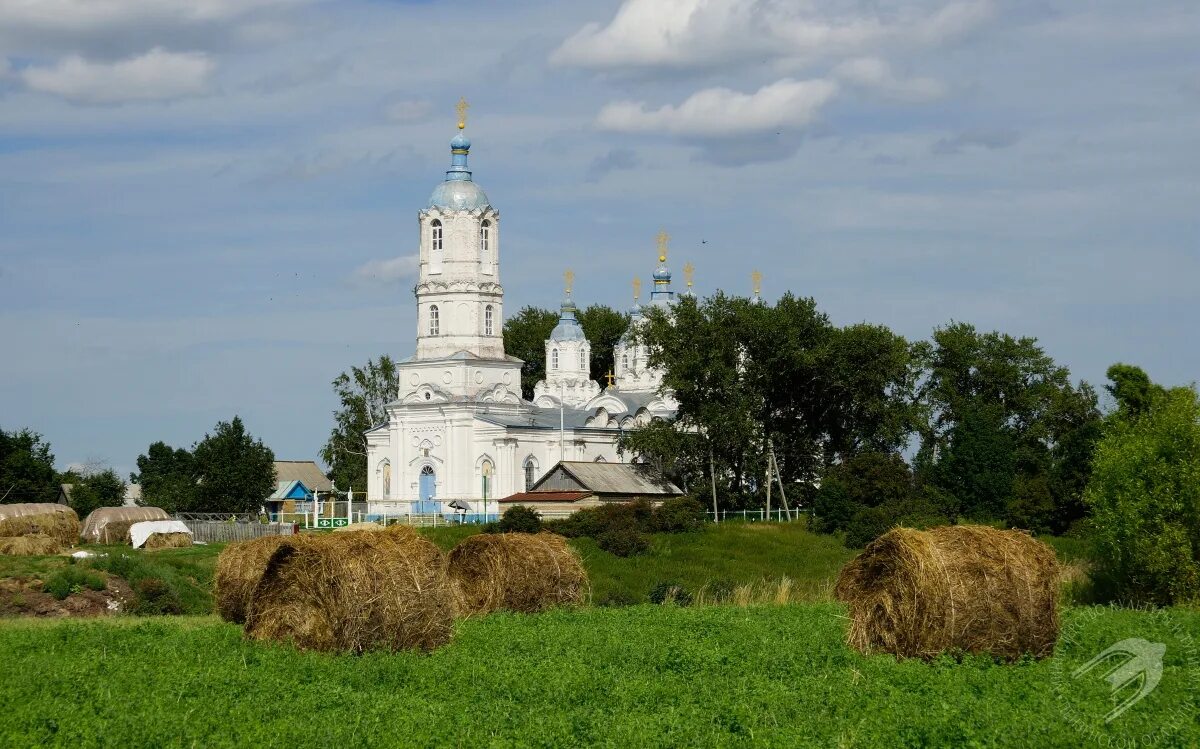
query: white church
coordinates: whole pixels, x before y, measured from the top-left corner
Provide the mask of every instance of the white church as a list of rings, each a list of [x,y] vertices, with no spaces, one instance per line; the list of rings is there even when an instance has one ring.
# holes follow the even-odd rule
[[[677,406],[670,393],[661,392],[662,374],[647,365],[647,351],[627,334],[614,349],[614,375],[605,389],[589,378],[591,347],[578,321],[568,285],[558,324],[546,342],[546,379],[536,384],[533,403],[522,398],[520,372],[522,361],[505,353],[502,336],[503,316],[500,215],[468,170],[469,143],[460,107],[459,132],[451,142],[451,167],[418,216],[420,236],[416,353],[399,364],[399,390],[387,409],[387,422],[367,432],[369,482],[367,496],[370,514],[449,513],[456,507],[473,514],[496,515],[498,499],[526,490],[560,461],[628,462],[633,456],[617,454],[616,442],[622,431],[659,419],[673,419]],[[675,300],[665,254],[665,236],[660,236],[660,254],[649,304],[668,305]],[[635,298],[630,331],[640,323],[642,311]]]

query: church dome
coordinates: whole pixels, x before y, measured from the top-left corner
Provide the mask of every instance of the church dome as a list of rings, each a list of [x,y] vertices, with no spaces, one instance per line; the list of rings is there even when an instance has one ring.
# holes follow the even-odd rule
[[[586,337],[581,326],[576,317],[576,308],[572,299],[568,296],[562,302],[559,322],[551,333],[550,340],[555,342],[576,341],[585,341]]]
[[[452,210],[479,210],[490,206],[487,196],[481,188],[473,181],[458,179],[444,181],[435,188],[429,200],[428,207]]]

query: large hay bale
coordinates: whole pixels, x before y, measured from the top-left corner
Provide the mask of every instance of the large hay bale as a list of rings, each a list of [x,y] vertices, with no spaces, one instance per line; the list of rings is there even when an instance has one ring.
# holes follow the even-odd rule
[[[849,605],[851,622],[847,642],[862,653],[883,652],[902,657],[931,658],[945,652],[987,653],[1009,661],[1028,653],[1040,658],[1052,654],[1059,631],[1057,604],[1057,562],[1053,549],[1019,531],[1004,531],[982,526],[947,526],[921,531],[898,527],[879,537],[841,570],[834,596]]]
[[[27,556],[52,555],[60,553],[63,549],[62,545],[58,539],[44,534],[31,534],[23,536],[0,538],[0,555],[17,556]]]
[[[553,607],[583,604],[589,590],[587,574],[578,556],[563,537],[552,533],[536,533],[476,534],[461,541],[449,554],[449,573],[454,592],[455,607],[457,616],[468,616],[501,609],[519,612],[537,612]]]
[[[247,609],[254,591],[271,557],[283,542],[293,539],[291,535],[276,535],[228,544],[219,554],[214,575],[214,596],[218,614],[226,621],[241,624],[245,622]]]
[[[366,650],[432,649],[448,642],[452,636],[453,610],[444,557],[435,545],[414,533],[360,532],[293,537],[283,542],[271,557],[248,605],[245,633],[252,638],[290,641],[302,649],[361,653]]]
[[[185,532],[169,532],[167,533],[153,533],[148,536],[142,548],[148,550],[152,550],[172,548],[185,548],[193,546],[192,534]]]
[[[160,508],[152,507],[104,507],[98,508],[88,515],[84,522],[80,536],[86,543],[107,544],[131,544],[129,529],[135,523],[149,521],[170,520],[171,516]]]
[[[16,537],[41,534],[57,539],[61,545],[68,547],[75,544],[79,537],[79,519],[74,510],[64,505],[49,503],[17,503],[0,506],[0,537]]]

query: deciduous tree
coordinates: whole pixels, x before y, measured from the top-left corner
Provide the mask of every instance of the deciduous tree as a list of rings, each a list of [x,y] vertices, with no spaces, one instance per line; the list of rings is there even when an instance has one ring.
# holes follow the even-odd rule
[[[364,367],[354,367],[336,377],[332,384],[339,401],[339,408],[333,412],[335,424],[321,453],[322,460],[330,467],[330,477],[340,489],[366,490],[368,476],[366,438],[366,431],[387,421],[386,405],[398,396],[398,372],[394,361],[386,354],[377,360],[369,360]]]
[[[198,480],[196,509],[203,512],[240,513],[257,512],[265,500],[275,490],[274,455],[269,448],[248,433],[240,417],[235,416],[230,422],[218,422],[212,434],[208,434],[194,447],[193,452]]]

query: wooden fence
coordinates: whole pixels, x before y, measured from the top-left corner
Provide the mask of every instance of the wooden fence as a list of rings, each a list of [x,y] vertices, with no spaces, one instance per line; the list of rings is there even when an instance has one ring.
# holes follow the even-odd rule
[[[195,520],[180,518],[192,532],[194,541],[206,543],[224,543],[234,541],[248,540],[265,536],[284,535],[293,535],[296,531],[295,525],[287,523],[231,522],[227,521]]]

